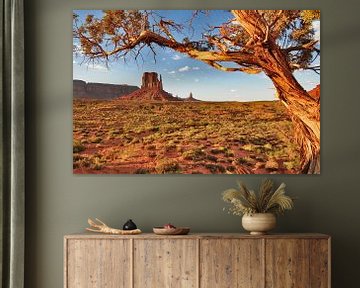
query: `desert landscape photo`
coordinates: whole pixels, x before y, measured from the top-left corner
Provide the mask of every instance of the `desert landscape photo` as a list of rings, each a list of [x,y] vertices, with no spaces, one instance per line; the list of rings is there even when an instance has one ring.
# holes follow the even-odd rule
[[[320,12],[316,10],[174,10],[75,10],[73,19],[73,174],[316,174],[320,173]]]

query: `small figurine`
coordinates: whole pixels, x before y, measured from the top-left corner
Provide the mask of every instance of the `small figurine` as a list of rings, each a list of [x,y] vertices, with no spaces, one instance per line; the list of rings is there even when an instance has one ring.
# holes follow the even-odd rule
[[[137,228],[136,224],[131,220],[133,219],[129,219],[123,226],[123,230],[133,230],[137,229]]]

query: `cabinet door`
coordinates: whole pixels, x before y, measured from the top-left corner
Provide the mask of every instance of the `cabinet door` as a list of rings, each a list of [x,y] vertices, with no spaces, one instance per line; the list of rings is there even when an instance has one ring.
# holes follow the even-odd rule
[[[330,240],[326,239],[312,239],[310,242],[310,288],[326,288],[330,287],[330,281],[331,283],[330,276]]]
[[[134,241],[134,287],[137,288],[186,288],[197,287],[197,240],[191,239],[140,239]]]
[[[214,288],[258,288],[263,287],[264,283],[263,248],[262,240],[258,239],[204,239],[200,241],[200,287],[205,288],[211,287]]]
[[[299,288],[310,287],[310,253],[309,249],[311,240],[305,239],[267,239],[266,242],[266,287],[269,288],[286,288],[290,287],[295,288]]]
[[[97,240],[93,239],[67,239],[67,267],[65,281],[65,287],[70,288],[127,288],[131,287],[131,249],[130,240],[115,240],[101,239]]]

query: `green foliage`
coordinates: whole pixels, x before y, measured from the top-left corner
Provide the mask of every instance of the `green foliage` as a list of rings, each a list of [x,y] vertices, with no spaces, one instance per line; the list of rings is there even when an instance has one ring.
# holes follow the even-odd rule
[[[304,10],[301,12],[301,16],[304,21],[310,23],[315,20],[320,20],[320,10]]]
[[[275,191],[273,188],[273,181],[265,178],[261,183],[258,194],[252,190],[249,190],[243,182],[238,182],[238,189],[228,189],[222,193],[222,199],[226,202],[231,204],[229,211],[232,214],[240,216],[244,214],[249,215],[256,213],[266,213],[283,214],[286,210],[290,210],[294,207],[293,199],[289,196],[285,195],[285,188],[286,186],[283,182]]]

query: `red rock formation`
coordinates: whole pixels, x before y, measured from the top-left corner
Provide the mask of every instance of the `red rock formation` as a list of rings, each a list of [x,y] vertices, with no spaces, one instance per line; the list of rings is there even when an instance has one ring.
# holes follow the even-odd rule
[[[145,72],[142,77],[142,84],[141,88],[150,89],[158,89],[162,90],[163,88],[162,83],[162,79],[160,74],[160,79],[158,79],[158,74],[155,72]]]
[[[158,74],[155,72],[145,72],[142,77],[142,84],[140,89],[130,94],[122,96],[117,99],[124,100],[150,101],[181,101],[177,98],[171,94],[163,90],[162,78],[161,75],[158,79]]]
[[[197,101],[201,101],[202,100],[195,99],[193,96],[192,92],[190,92],[189,98],[188,96],[185,100],[184,98],[184,101],[193,102]]]
[[[320,85],[319,83],[316,87],[309,91],[308,92],[310,96],[317,100],[320,99]]]
[[[140,89],[136,86],[132,86],[124,84],[118,85],[119,84],[96,83],[87,83],[81,80],[73,80],[73,97],[76,98],[90,99],[109,100],[118,97],[122,95],[126,95],[135,91]]]

